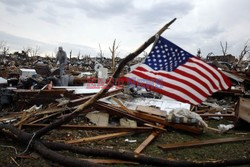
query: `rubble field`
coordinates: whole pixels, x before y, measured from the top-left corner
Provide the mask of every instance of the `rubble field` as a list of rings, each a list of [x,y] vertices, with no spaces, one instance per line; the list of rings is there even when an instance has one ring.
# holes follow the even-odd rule
[[[71,59],[66,69],[66,74],[60,77],[58,68],[52,58],[36,57],[30,57],[24,54],[6,55],[1,59],[0,92],[0,166],[39,166],[134,166],[249,166],[250,162],[250,97],[250,85],[249,70],[237,64],[237,68],[231,68],[215,61],[211,64],[216,68],[220,69],[231,81],[232,85],[230,89],[216,92],[205,101],[197,105],[175,101],[164,96],[141,87],[136,87],[122,83],[112,83],[113,88],[105,89],[112,81],[112,74],[116,75],[112,69],[114,61],[109,59],[101,60],[97,67],[94,59],[87,57],[80,59]],[[139,62],[133,61],[125,68],[121,68],[120,75],[128,73],[129,67]],[[116,59],[119,64],[121,59]]]

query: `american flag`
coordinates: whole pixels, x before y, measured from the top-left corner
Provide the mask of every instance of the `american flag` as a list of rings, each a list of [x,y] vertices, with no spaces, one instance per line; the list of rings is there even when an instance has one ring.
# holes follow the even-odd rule
[[[196,105],[206,100],[208,96],[212,95],[212,93],[221,90],[226,90],[231,86],[231,82],[226,76],[216,69],[203,61],[187,52],[163,37],[159,37],[158,41],[156,42],[148,56],[143,63],[122,78],[124,80],[129,84],[133,84],[139,86],[141,86],[167,96],[172,99],[183,102],[190,103]]]

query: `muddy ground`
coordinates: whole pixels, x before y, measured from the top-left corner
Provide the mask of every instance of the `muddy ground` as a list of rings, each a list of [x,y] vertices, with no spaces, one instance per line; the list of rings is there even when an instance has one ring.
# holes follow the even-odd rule
[[[215,160],[230,159],[243,158],[250,157],[250,141],[221,144],[191,148],[177,149],[179,150],[164,151],[156,146],[159,144],[170,143],[175,143],[187,141],[198,140],[203,140],[216,138],[235,137],[250,137],[249,129],[249,124],[244,122],[240,121],[235,129],[223,134],[218,134],[211,132],[207,132],[203,134],[199,135],[194,135],[189,133],[177,131],[172,129],[168,129],[168,132],[163,133],[158,136],[144,151],[143,149],[143,154],[165,158],[179,160],[187,160],[204,161]],[[40,167],[61,166],[49,161],[44,159],[37,154],[31,150],[24,154],[20,155],[16,155],[14,149],[6,146],[14,146],[19,154],[24,151],[25,147],[20,145],[19,143],[1,134],[0,141],[0,166],[8,166],[35,167]],[[116,150],[120,149],[132,151],[136,149],[147,137],[151,133],[147,132],[148,133],[139,133],[128,136],[107,140],[103,140],[95,142],[81,144],[79,145],[85,147],[102,148]],[[50,133],[51,135],[44,137],[51,140],[55,140],[63,138],[65,139],[74,137],[74,135],[79,136],[88,136],[97,134],[102,132],[89,131],[63,130],[55,130]],[[214,120],[209,120],[209,126],[216,127],[221,123],[227,124],[231,122],[224,120],[218,121]],[[78,158],[94,158],[92,157],[85,157],[82,155],[74,154],[66,152],[63,152],[64,155],[72,156]],[[147,166],[145,165],[131,165],[120,164],[112,166]],[[125,142],[125,139],[136,140],[136,142],[132,143]],[[27,130],[32,132],[32,129]]]

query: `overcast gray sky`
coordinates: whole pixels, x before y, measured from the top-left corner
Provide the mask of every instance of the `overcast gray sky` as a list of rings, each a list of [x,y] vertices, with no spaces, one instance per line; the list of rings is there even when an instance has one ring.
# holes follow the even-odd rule
[[[221,54],[220,40],[223,42],[228,41],[228,52],[238,56],[244,44],[250,37],[250,1],[248,0],[42,0],[0,0],[0,41],[6,41],[12,50],[19,50],[25,47],[31,47],[40,46],[41,53],[51,52],[55,52],[57,46],[62,45],[68,53],[72,49],[75,56],[80,50],[82,54],[91,54],[93,57],[99,50],[99,43],[105,52],[105,56],[110,57],[108,47],[112,45],[113,40],[116,39],[120,44],[120,56],[124,57],[127,53],[132,52],[157,31],[165,24],[176,17],[177,21],[162,35],[192,54],[196,54],[198,48],[200,48],[204,57],[210,52],[217,54]]]

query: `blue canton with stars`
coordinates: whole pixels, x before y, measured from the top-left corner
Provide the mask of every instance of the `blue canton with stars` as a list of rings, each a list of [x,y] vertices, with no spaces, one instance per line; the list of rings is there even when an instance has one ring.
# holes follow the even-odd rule
[[[151,51],[148,56],[145,60],[144,64],[146,64],[156,71],[163,70],[171,72],[171,71],[175,70],[178,66],[186,63],[190,57],[192,57],[194,56],[179,47],[166,39],[160,36],[157,42]]]

